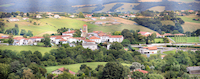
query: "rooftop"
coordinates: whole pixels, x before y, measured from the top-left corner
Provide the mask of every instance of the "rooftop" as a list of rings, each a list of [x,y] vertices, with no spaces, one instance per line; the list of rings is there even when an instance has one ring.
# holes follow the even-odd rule
[[[95,36],[93,36],[89,38],[92,39],[101,39]]]
[[[143,49],[153,50],[157,50],[157,47],[153,46],[155,47],[143,47]]]
[[[138,69],[134,71],[136,71],[143,72],[141,73],[145,74],[149,72],[144,70]]]

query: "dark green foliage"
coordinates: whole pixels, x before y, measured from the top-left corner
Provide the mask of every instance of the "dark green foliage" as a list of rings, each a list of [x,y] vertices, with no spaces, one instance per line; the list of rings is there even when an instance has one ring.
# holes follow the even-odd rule
[[[5,26],[4,28],[5,24],[6,23],[0,22],[0,33],[4,33],[5,29]]]
[[[32,37],[33,36],[32,31],[28,30],[28,33],[26,33],[26,36]]]
[[[25,29],[21,29],[20,35],[23,35],[21,36],[26,35],[26,33]]]
[[[117,42],[113,42],[110,46],[110,49],[118,50],[123,49],[123,45]]]
[[[146,77],[146,75],[141,72],[137,71],[136,71],[131,74],[131,78],[138,79],[142,78],[142,79]]]
[[[81,18],[85,18],[82,12],[80,12],[78,17]]]
[[[45,47],[51,47],[50,39],[50,35],[46,34],[42,36],[44,37],[44,39],[43,43],[45,44]]]
[[[130,41],[126,39],[125,39],[120,43],[124,46],[128,46],[130,43]]]
[[[59,33],[61,36],[62,33],[68,31],[70,29],[68,28],[64,28],[66,27],[59,29],[58,28],[57,33]]]
[[[169,43],[169,39],[166,37],[163,38],[164,43]]]
[[[81,33],[82,33],[79,29],[75,29],[75,34],[74,32],[73,37],[81,37]]]
[[[125,68],[122,64],[114,62],[108,62],[103,69],[102,77],[101,75],[99,78],[100,79],[121,79],[122,77],[122,79],[126,77],[127,77],[127,75],[129,74],[125,73],[129,71],[125,71]]]

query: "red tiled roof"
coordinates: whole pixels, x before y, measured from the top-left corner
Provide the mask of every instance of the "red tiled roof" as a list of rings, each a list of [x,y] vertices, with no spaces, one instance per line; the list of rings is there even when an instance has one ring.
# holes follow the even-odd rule
[[[170,33],[166,33],[163,35],[167,36],[168,35],[173,35]]]
[[[175,34],[173,35],[177,35],[182,36],[186,34],[184,34],[178,33],[180,34]]]
[[[57,70],[64,71],[65,68],[63,67],[61,68],[60,68]]]
[[[157,47],[153,46],[155,47],[143,47],[143,49],[155,50],[157,50]]]
[[[24,39],[26,38],[20,37],[16,37],[13,39],[18,40]]]
[[[86,16],[93,16],[90,14],[86,14]]]
[[[165,57],[167,55],[161,55],[161,57]]]
[[[27,38],[25,38],[25,40],[30,40]]]
[[[75,33],[75,30],[73,30],[69,31],[63,32],[63,34],[68,34]]]
[[[85,25],[84,23],[83,27],[87,27],[86,23]]]
[[[36,38],[45,38],[43,37],[35,36],[30,38],[33,38],[31,39]]]
[[[83,41],[90,42],[94,42],[96,41],[92,41],[87,39]]]
[[[70,70],[69,69],[69,73],[74,74],[72,75],[76,74],[76,73]]]
[[[92,39],[101,39],[95,36],[93,36],[89,38]]]
[[[102,31],[93,31],[93,33],[102,33]]]
[[[120,35],[111,35],[110,38],[122,38],[124,36]]]
[[[99,33],[98,35],[101,36],[105,36],[107,34],[103,33]]]
[[[148,32],[138,32],[138,34],[142,34],[143,35],[147,33]]]
[[[62,35],[62,37],[71,37],[71,35]]]
[[[86,38],[80,37],[72,37],[75,39],[84,40]]]
[[[66,41],[68,40],[62,39],[59,41]]]
[[[62,39],[62,37],[60,36],[58,36],[54,39]]]
[[[141,73],[145,74],[149,72],[144,70],[138,69],[134,71],[136,71],[143,72]]]

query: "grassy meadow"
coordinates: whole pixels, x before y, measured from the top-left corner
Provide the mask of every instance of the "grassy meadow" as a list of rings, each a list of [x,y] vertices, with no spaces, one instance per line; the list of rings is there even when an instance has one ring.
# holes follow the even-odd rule
[[[164,42],[162,38],[157,38],[156,37],[155,42]]]
[[[33,52],[38,51],[40,51],[42,54],[43,56],[45,52],[48,52],[52,49],[56,49],[56,47],[45,47],[31,46],[0,46],[1,51],[2,50],[6,50],[5,49],[19,52],[25,50],[25,51],[29,51],[29,50]]]
[[[179,38],[183,40],[183,41],[184,42],[189,43],[200,43],[200,38],[198,37],[187,37],[187,42],[186,41],[184,38],[184,37]],[[169,37],[171,38],[175,41],[175,38],[173,37]],[[182,42],[182,41],[178,40],[176,40],[176,42]]]
[[[74,72],[78,72],[79,69],[80,71],[80,66],[83,64],[85,64],[90,67],[94,70],[98,65],[104,65],[104,67],[107,62],[89,62],[87,63],[82,63],[74,64],[66,65],[52,66],[46,67],[47,73],[50,73],[55,70],[62,67],[67,68],[72,71]],[[132,64],[128,64],[122,63],[122,65],[126,66],[130,66]]]
[[[176,50],[171,50],[173,51],[166,51],[162,53],[167,54],[172,54],[170,53],[175,54],[176,52]]]

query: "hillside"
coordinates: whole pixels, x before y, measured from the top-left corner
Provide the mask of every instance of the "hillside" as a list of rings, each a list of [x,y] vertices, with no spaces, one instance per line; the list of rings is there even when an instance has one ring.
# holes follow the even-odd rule
[[[125,23],[123,24],[118,25],[104,26],[99,26],[88,23],[80,20],[68,18],[64,18],[64,17],[60,19],[49,18],[37,20],[33,20],[33,22],[32,21],[32,23],[24,21],[14,22],[5,22],[6,27],[5,27],[6,29],[13,28],[15,24],[18,24],[18,26],[20,30],[19,32],[21,32],[21,29],[25,29],[27,32],[28,30],[32,31],[34,36],[42,36],[42,35],[47,33],[48,34],[57,33],[57,29],[62,28],[62,27],[78,29],[82,28],[83,25],[86,24],[88,25],[88,28],[89,32],[96,31],[111,32],[118,31],[122,31],[124,29],[136,30],[139,29],[142,31],[146,31],[153,32],[153,31],[145,27],[138,25],[132,24],[136,22],[128,20],[127,20],[116,17],[113,17],[118,21],[122,23]],[[41,25],[33,25],[33,23],[34,21],[35,22]]]

